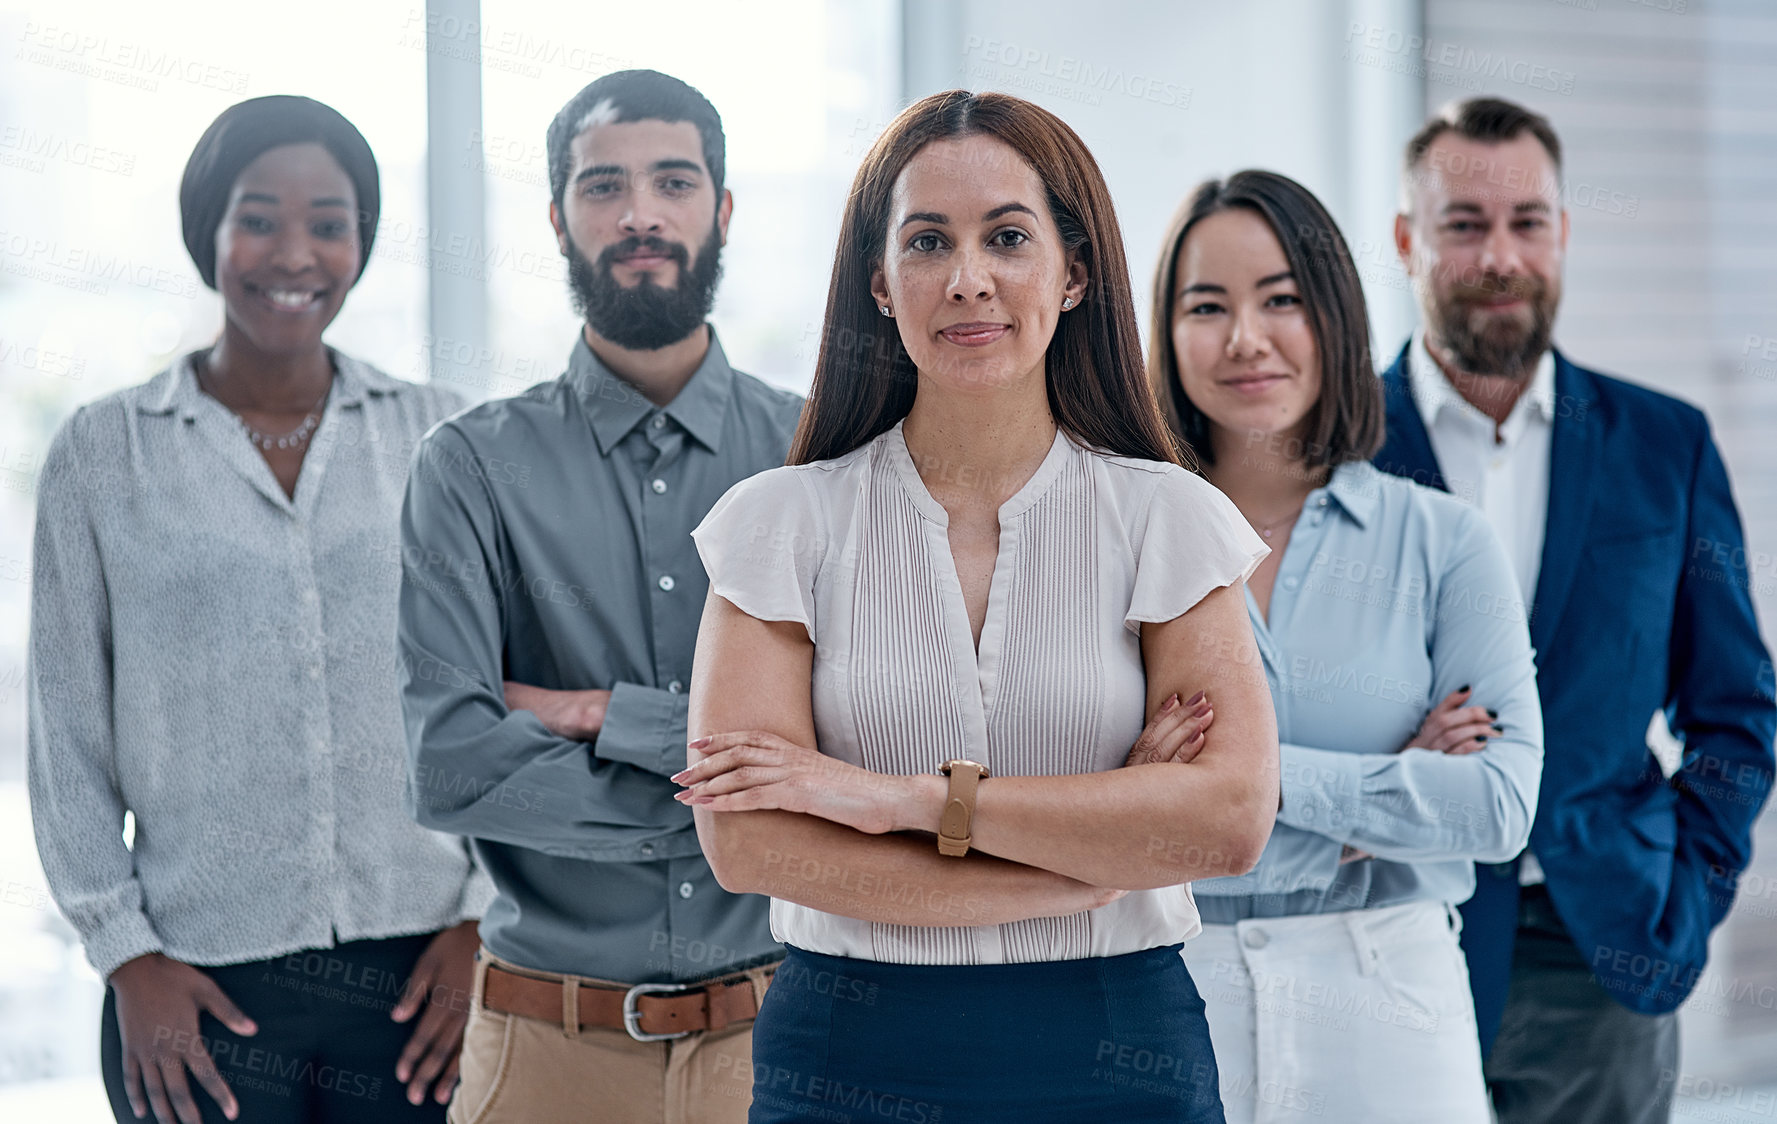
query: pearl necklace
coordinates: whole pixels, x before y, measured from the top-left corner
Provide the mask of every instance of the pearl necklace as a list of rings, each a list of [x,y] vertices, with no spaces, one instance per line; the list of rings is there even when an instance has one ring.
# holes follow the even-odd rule
[[[234,416],[237,423],[252,443],[264,451],[296,448],[306,442],[316,429],[321,419],[322,409],[332,388],[331,378],[327,389],[296,428],[282,435],[266,434],[250,425],[238,412],[222,403]],[[201,388],[202,374],[201,364],[195,371]]]
[[[237,413],[236,420],[251,442],[263,450],[295,448],[303,444],[316,429],[321,419],[321,409],[328,395],[324,394],[297,428],[283,435],[268,435],[256,429]]]

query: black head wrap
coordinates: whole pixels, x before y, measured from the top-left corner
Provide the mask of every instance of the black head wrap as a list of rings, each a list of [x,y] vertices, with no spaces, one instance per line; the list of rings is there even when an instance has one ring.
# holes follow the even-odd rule
[[[277,95],[252,98],[229,107],[214,121],[199,140],[185,168],[179,192],[184,241],[204,283],[215,289],[216,233],[224,215],[232,188],[246,166],[270,149],[291,144],[318,143],[331,154],[354,184],[358,206],[358,229],[361,252],[359,275],[368,261],[380,210],[379,176],[374,157],[364,136],[344,117],[326,104],[301,96]]]

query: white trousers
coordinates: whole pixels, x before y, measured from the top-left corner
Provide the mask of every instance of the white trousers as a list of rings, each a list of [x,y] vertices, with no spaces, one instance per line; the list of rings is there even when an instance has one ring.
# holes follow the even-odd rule
[[[1206,1005],[1228,1124],[1273,1124],[1310,1121],[1339,1124],[1488,1124],[1490,1118],[1466,964],[1457,939],[1460,923],[1455,909],[1438,902],[1416,902],[1394,907],[1212,925],[1184,945],[1183,956]]]

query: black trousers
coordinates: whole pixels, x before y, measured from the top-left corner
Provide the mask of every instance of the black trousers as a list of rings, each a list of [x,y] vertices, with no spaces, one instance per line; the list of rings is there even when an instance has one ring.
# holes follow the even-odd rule
[[[1485,1075],[1500,1124],[1664,1124],[1671,1118],[1679,1056],[1679,1031],[1676,1013],[1649,1017],[1623,1007],[1592,979],[1591,971],[1556,912],[1544,886],[1528,886],[1522,892],[1509,994],[1499,1034],[1485,1065]]]
[[[259,1028],[250,1038],[236,1035],[207,1013],[200,1014],[200,1034],[221,1074],[241,1104],[238,1124],[443,1124],[446,1109],[428,1097],[421,1106],[411,1106],[395,1073],[396,1062],[421,1015],[398,1025],[389,1016],[431,934],[378,940],[361,940],[262,961],[202,968]],[[114,1116],[123,1124],[137,1124],[124,1091],[121,1048],[114,993],[107,987],[101,1026],[101,1069]],[[225,1124],[220,1107],[187,1073],[188,1082],[205,1124]]]

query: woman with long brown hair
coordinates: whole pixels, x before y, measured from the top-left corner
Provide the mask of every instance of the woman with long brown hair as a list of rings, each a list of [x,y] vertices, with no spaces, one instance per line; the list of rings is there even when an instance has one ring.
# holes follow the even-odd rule
[[[1276,739],[1241,585],[1267,550],[1222,496],[1182,467],[1143,373],[1121,237],[1102,175],[1080,139],[1054,115],[1014,97],[953,91],[915,103],[883,133],[857,175],[842,224],[820,361],[789,465],[732,488],[695,533],[711,582],[691,688],[691,766],[679,776],[716,876],[727,888],[771,895],[774,933],[790,947],[755,1024],[753,1122],[799,1120],[862,1104],[900,1119],[1220,1121],[1222,1116],[1202,1003],[1176,949],[1199,928],[1188,882],[1246,870],[1265,844],[1277,802]]]

